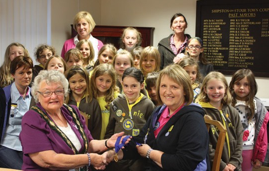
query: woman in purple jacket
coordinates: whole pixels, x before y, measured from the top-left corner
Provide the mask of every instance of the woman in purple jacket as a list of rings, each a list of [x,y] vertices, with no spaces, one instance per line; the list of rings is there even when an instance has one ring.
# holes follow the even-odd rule
[[[37,103],[35,107],[34,105],[24,116],[21,123],[22,127],[20,138],[23,150],[23,163],[22,170],[26,171],[29,170],[70,170],[72,169],[87,170],[90,165],[97,167],[103,167],[106,163],[106,159],[104,155],[97,154],[111,147],[113,148],[118,137],[123,135],[123,133],[114,134],[111,138],[104,140],[93,140],[92,136],[86,125],[83,117],[75,106],[71,106],[64,104],[64,98],[68,92],[68,82],[64,75],[58,71],[50,70],[52,71],[42,70],[35,79],[32,88],[32,94]]]

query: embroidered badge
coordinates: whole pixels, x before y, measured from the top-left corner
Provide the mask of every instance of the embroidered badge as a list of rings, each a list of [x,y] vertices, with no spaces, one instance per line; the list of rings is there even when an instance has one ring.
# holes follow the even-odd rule
[[[17,106],[17,104],[13,103],[11,105],[11,109],[15,109]]]
[[[133,120],[129,119],[125,119],[123,123],[123,127],[125,130],[129,130],[133,129],[134,125],[134,124]]]
[[[132,136],[138,136],[140,132],[140,130],[138,129],[133,129],[132,132]]]
[[[119,117],[122,116],[122,109],[121,111],[120,109],[116,111],[116,115]]]
[[[160,125],[160,122],[156,122],[154,129],[154,131],[158,129]]]
[[[12,103],[11,105],[10,116],[13,117],[14,117],[17,112],[17,104],[16,103]]]

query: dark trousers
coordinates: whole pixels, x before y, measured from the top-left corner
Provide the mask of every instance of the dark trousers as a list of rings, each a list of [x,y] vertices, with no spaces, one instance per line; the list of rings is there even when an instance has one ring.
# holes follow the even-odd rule
[[[16,151],[3,146],[0,146],[0,167],[7,168],[9,168],[21,170],[23,162],[23,152],[21,151]]]

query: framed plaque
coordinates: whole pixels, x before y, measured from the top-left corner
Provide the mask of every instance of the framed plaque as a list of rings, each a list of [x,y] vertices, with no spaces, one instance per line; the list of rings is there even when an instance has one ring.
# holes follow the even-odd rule
[[[244,68],[251,69],[256,76],[269,77],[269,1],[241,1],[225,1],[221,2],[217,1],[197,1],[196,32],[196,36],[203,38],[204,48],[204,52],[207,58],[214,66],[215,70],[219,71],[227,75],[231,75],[239,69]]]

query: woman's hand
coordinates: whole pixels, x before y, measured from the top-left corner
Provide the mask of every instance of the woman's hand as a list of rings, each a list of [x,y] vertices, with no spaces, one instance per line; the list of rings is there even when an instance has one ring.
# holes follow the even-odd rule
[[[107,141],[107,143],[108,147],[112,148],[115,147],[115,143],[116,143],[118,137],[122,136],[121,141],[120,139],[120,144],[122,142],[123,138],[127,137],[122,135],[124,135],[124,132],[119,132],[121,133],[116,133],[110,137]],[[125,143],[126,144],[128,144],[131,139],[131,136],[130,139],[129,137]]]
[[[138,145],[136,146],[139,154],[143,157],[146,157],[148,150],[152,148],[150,146],[146,144],[141,144],[143,145]]]
[[[106,156],[101,155],[94,153],[90,153],[91,161],[91,165],[92,165],[97,168],[102,168],[104,167],[105,169],[106,163]]]
[[[111,150],[104,152],[102,155],[106,161],[105,162],[106,165],[110,163],[112,161],[113,161],[115,153],[115,151],[114,150]]]
[[[262,162],[257,159],[255,159],[252,163],[252,164],[255,169],[259,169],[262,165]]]

